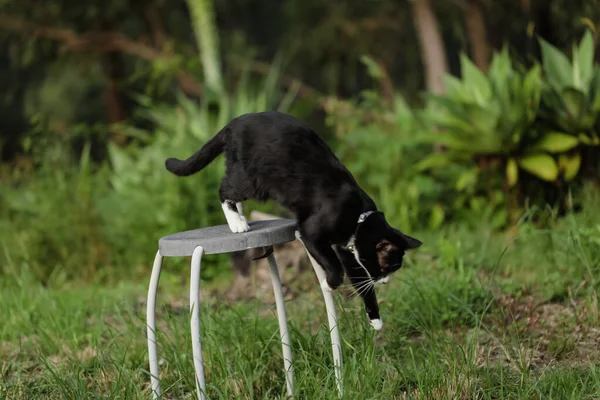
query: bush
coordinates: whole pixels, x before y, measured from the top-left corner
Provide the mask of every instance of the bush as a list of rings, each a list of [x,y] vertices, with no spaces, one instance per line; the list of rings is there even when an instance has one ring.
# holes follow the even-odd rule
[[[600,67],[593,63],[594,49],[589,32],[574,49],[571,59],[542,40],[542,63],[526,68],[511,59],[507,47],[494,56],[489,72],[481,73],[466,56],[461,56],[462,78],[446,76],[446,94],[426,96],[425,106],[410,108],[399,94],[383,99],[374,91],[364,91],[356,100],[329,100],[326,104],[327,122],[334,132],[332,147],[363,188],[372,196],[391,223],[409,232],[419,229],[436,229],[453,218],[473,227],[483,221],[498,229],[518,220],[524,208],[532,204],[544,207],[549,203],[572,208],[570,190],[578,188],[586,176],[597,179],[598,137],[600,102]],[[109,162],[96,168],[89,160],[88,145],[75,166],[60,139],[47,134],[30,143],[38,166],[32,179],[12,178],[0,184],[1,273],[20,277],[28,273],[48,284],[58,280],[120,277],[140,270],[146,274],[160,236],[183,230],[224,223],[217,192],[224,169],[219,159],[193,178],[178,178],[165,171],[164,162],[168,157],[188,157],[236,115],[268,109],[280,99],[284,112],[293,101],[293,91],[278,99],[275,74],[256,85],[243,77],[234,93],[215,97],[207,93],[200,105],[180,95],[175,105],[153,103],[147,98],[139,97],[145,129],[128,125],[117,127],[132,138],[128,147],[109,146]],[[225,258],[209,258],[203,268],[203,278],[211,278],[219,272]],[[380,80],[383,72],[365,58],[373,77]],[[584,165],[595,173],[582,174]]]
[[[53,168],[53,164],[46,164],[38,170],[35,178],[18,184],[2,184],[1,195],[0,244],[2,248],[0,260],[0,273],[13,276],[19,281],[26,278],[34,278],[46,284],[67,279],[89,279],[97,274],[99,267],[107,263],[111,254],[106,245],[101,229],[99,213],[94,204],[94,193],[106,184],[106,175],[99,173],[94,175],[89,158],[89,147],[85,147],[79,165],[60,169]]]
[[[395,96],[393,109],[386,108],[383,100],[374,93],[365,92],[360,100],[352,101],[337,101],[328,103],[328,124],[335,132],[335,151],[366,192],[374,198],[380,209],[384,211],[389,221],[408,231],[423,225],[421,221],[429,219],[432,227],[437,227],[444,219],[438,214],[442,208],[441,204],[436,203],[442,196],[446,188],[440,180],[419,173],[415,166],[428,150],[428,146],[421,143],[419,134],[425,130],[421,122],[400,96]]]
[[[542,40],[543,64],[526,68],[512,61],[507,48],[494,55],[489,71],[484,75],[465,55],[461,56],[462,79],[447,75],[444,79],[446,91],[443,95],[426,94],[426,107],[410,109],[397,99],[395,107],[388,109],[375,93],[368,92],[356,101],[331,103],[328,110],[330,124],[336,126],[342,158],[391,217],[409,229],[429,221],[429,228],[436,228],[449,217],[471,220],[485,218],[498,228],[518,219],[525,204],[557,205],[562,209],[574,206],[567,201],[571,182],[580,183],[583,177],[580,171],[584,153],[593,161],[597,160],[598,131],[600,107],[600,67],[594,64],[593,42],[589,31],[578,46],[574,46],[572,62],[562,53]],[[441,151],[431,151],[434,145],[441,146]]]
[[[474,223],[484,218],[499,226],[505,220],[502,191],[482,191],[477,186],[477,165],[471,160],[465,159],[442,165],[426,164],[434,158],[427,158],[432,152],[429,133],[434,127],[424,111],[410,109],[400,96],[396,96],[393,108],[387,108],[383,100],[373,93],[365,92],[359,100],[330,103],[328,109],[328,124],[336,129],[336,151],[344,163],[352,172],[361,186],[371,195],[390,221],[408,231],[427,228],[436,229],[450,217]]]
[[[187,157],[200,147],[234,117],[245,113],[270,109],[275,102],[277,92],[275,76],[269,76],[262,84],[255,86],[245,79],[230,96],[220,96],[215,102],[209,97],[200,105],[180,95],[177,105],[153,104],[148,98],[140,97],[139,101],[143,110],[140,115],[152,128],[145,130],[126,125],[118,128],[134,140],[127,147],[109,146],[109,162],[96,167],[89,160],[89,145],[84,152],[79,165],[44,157],[39,160],[41,166],[33,178],[2,184],[0,211],[0,242],[2,246],[0,274],[27,275],[47,283],[63,280],[116,279],[141,272],[146,275],[155,254],[159,237],[179,231],[225,223],[218,197],[219,184],[224,171],[224,163],[218,159],[199,174],[190,178],[178,178],[165,170],[164,163],[168,157]],[[209,257],[203,264],[203,279],[213,278],[224,264],[225,257]],[[284,108],[290,105],[291,95],[284,100]]]

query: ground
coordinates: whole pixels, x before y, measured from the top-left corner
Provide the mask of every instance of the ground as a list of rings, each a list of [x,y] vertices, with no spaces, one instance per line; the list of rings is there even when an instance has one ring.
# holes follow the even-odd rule
[[[345,399],[600,399],[600,313],[597,294],[600,259],[600,219],[591,212],[561,218],[549,228],[526,222],[504,234],[493,233],[484,226],[459,225],[421,236],[425,244],[378,293],[384,329],[375,333],[369,325],[360,302],[347,286],[336,294],[343,342]],[[0,296],[2,322],[0,326],[0,397],[12,399],[110,398],[115,399],[150,398],[145,327],[146,281],[114,285],[70,284],[49,288],[33,282],[25,275],[2,278]],[[222,287],[204,285],[202,312],[202,335],[209,398],[242,398],[273,399],[286,397],[276,314],[271,296],[261,292],[254,300],[228,298]],[[304,399],[337,399],[325,310],[315,277],[310,271],[290,283],[286,297],[293,349],[297,398]],[[163,272],[159,295],[159,351],[165,399],[182,399],[194,397],[193,368],[188,326],[187,277],[169,271],[168,265]]]

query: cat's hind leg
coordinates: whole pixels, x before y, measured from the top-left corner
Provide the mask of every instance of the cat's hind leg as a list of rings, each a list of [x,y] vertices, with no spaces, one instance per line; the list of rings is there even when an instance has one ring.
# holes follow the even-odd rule
[[[245,198],[236,191],[234,186],[230,184],[230,183],[226,176],[221,183],[219,194],[223,211],[229,227],[233,233],[240,233],[249,231],[249,226],[247,221],[243,214],[243,209],[242,202]]]
[[[249,231],[249,226],[247,220],[243,214],[242,202],[235,202],[226,199],[222,203],[222,208],[227,221],[228,226],[233,233],[240,233]]]

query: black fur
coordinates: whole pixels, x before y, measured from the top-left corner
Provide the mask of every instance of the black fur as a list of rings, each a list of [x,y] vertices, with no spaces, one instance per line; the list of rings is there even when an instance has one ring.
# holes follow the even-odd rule
[[[389,226],[381,212],[375,212],[368,216],[364,222],[358,223],[359,216],[366,211],[377,211],[375,203],[359,186],[349,171],[345,168],[325,142],[307,125],[291,116],[276,112],[265,112],[243,115],[234,119],[198,151],[185,161],[169,158],[166,162],[166,168],[174,174],[182,176],[190,175],[204,168],[222,151],[226,155],[226,174],[222,181],[219,192],[221,203],[228,201],[231,209],[235,211],[234,203],[250,199],[262,201],[273,199],[295,214],[302,239],[308,251],[326,272],[328,285],[334,290],[342,283],[345,271],[362,296],[370,319],[379,319],[379,314],[373,284],[400,268],[404,251],[421,246],[421,242]],[[354,242],[347,246],[354,236]],[[358,255],[353,254],[353,246]]]
[[[224,151],[225,145],[224,135],[220,133],[207,142],[204,146],[187,159],[183,161],[172,158],[166,159],[166,168],[171,172],[179,176],[188,176],[204,168],[205,167]]]

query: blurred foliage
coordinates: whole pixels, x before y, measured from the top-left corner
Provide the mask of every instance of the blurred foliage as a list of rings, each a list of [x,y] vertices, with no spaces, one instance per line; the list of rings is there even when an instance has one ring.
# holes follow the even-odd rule
[[[0,273],[18,276],[22,270],[31,270],[45,284],[74,279],[116,279],[122,274],[146,274],[158,237],[172,232],[225,222],[216,197],[224,165],[218,161],[193,178],[176,178],[164,171],[164,160],[169,156],[186,157],[235,116],[252,111],[281,108],[309,122],[328,142],[392,222],[406,231],[437,229],[452,219],[471,227],[485,219],[495,228],[506,228],[531,207],[556,207],[561,212],[576,206],[579,188],[585,179],[597,182],[600,98],[600,67],[595,63],[600,9],[593,0],[558,0],[554,2],[478,1],[489,37],[489,49],[499,49],[485,73],[472,63],[467,20],[470,2],[446,0],[434,4],[450,67],[444,95],[420,94],[424,73],[412,2],[286,0],[270,4],[256,0],[136,0],[84,3],[65,1],[6,0],[0,7],[0,86],[0,217]],[[225,264],[226,257],[215,257],[203,264],[203,278],[213,278]],[[282,214],[274,204],[251,205]]]
[[[132,118],[138,105],[134,99],[134,93],[142,93],[157,100],[175,104],[175,87],[200,97],[207,70],[201,66],[208,65],[213,74],[222,74],[225,86],[234,87],[244,69],[249,68],[255,76],[268,75],[268,63],[279,56],[282,68],[290,78],[284,80],[286,86],[300,81],[308,90],[299,92],[304,100],[309,89],[316,89],[316,93],[348,97],[372,86],[368,67],[361,61],[365,55],[372,57],[409,102],[417,101],[423,80],[423,69],[411,2],[386,0],[363,1],[339,0],[324,2],[313,0],[285,0],[275,3],[265,3],[259,0],[232,0],[194,1],[134,0],[82,3],[60,0],[42,2],[31,0],[5,0],[0,5],[0,45],[7,51],[0,53],[0,108],[5,117],[0,122],[0,144],[4,158],[11,159],[23,150],[22,142],[31,126],[31,118],[59,120],[57,129],[69,129],[76,124],[104,125],[104,134],[95,131],[96,142],[92,146],[93,160],[106,157],[105,142],[116,139],[107,132],[110,124]],[[520,59],[535,58],[538,51],[536,34],[561,47],[566,46],[588,26],[598,24],[600,11],[594,0],[518,1],[509,0],[490,1],[480,0],[491,46],[498,48],[507,42]],[[452,73],[460,73],[459,53],[469,51],[465,9],[467,1],[438,0],[435,6]],[[195,4],[214,9],[217,33],[206,23],[195,24],[205,33],[197,36],[188,6]],[[205,62],[197,55],[197,42],[209,38],[201,47],[210,52]]]
[[[0,183],[1,202],[0,241],[3,250],[0,259],[0,273],[19,275],[19,270],[32,270],[42,282],[51,283],[72,279],[117,279],[120,275],[136,275],[156,250],[158,238],[171,233],[201,226],[220,224],[224,221],[218,197],[218,190],[225,166],[219,159],[200,174],[190,178],[176,178],[164,168],[165,159],[172,156],[184,158],[200,147],[235,116],[270,108],[279,93],[275,71],[261,82],[242,81],[232,93],[217,97],[212,101],[199,104],[183,96],[179,96],[177,106],[154,102],[144,95],[137,99],[144,108],[138,118],[151,121],[152,130],[145,130],[125,124],[118,128],[133,139],[127,148],[109,145],[109,162],[95,171],[89,156],[89,141],[86,145],[79,165],[72,165],[62,158],[54,158],[45,153],[39,156],[40,167],[34,179],[12,179],[7,183]],[[212,256],[203,261],[203,279],[210,279],[223,269],[225,258]],[[287,101],[283,101],[279,109],[285,113]],[[48,148],[57,148],[60,144],[47,142]],[[129,266],[130,270],[117,271],[124,266]],[[114,266],[104,270],[100,266]]]
[[[499,226],[494,220],[494,213],[499,210],[503,212],[502,191],[492,193],[481,190],[476,186],[477,178],[476,164],[466,160],[446,164],[425,170],[420,164],[431,151],[428,132],[432,129],[432,121],[420,110],[411,110],[400,96],[395,97],[393,109],[386,108],[382,99],[374,92],[366,91],[357,101],[331,102],[328,106],[328,122],[335,130],[337,136],[336,149],[342,161],[352,172],[361,186],[371,195],[390,221],[408,231],[427,228],[437,229],[451,216],[466,223],[475,222],[483,215]]]
[[[447,92],[443,95],[429,95],[428,115],[438,130],[432,140],[447,147],[449,151],[442,154],[434,154],[420,163],[421,169],[431,165],[442,166],[456,159],[471,159],[478,155],[501,155],[519,157],[519,161],[525,164],[529,161],[527,155],[528,147],[533,140],[531,126],[536,117],[541,94],[541,72],[539,67],[535,66],[524,74],[520,74],[513,67],[506,47],[501,53],[494,56],[487,77],[472,64],[464,54],[461,58],[463,75],[462,80],[447,75],[444,80]],[[548,176],[547,171],[541,170],[541,176]]]
[[[99,268],[107,264],[110,254],[101,230],[103,226],[98,210],[95,206],[95,193],[106,187],[106,174],[94,172],[89,156],[89,146],[86,146],[78,165],[58,168],[46,164],[39,169],[35,178],[12,185],[3,183],[0,190],[1,195],[0,244],[2,251],[0,261],[0,273],[18,277],[23,273],[33,273],[42,283],[61,282],[67,279],[91,279],[99,272]]]
[[[595,64],[591,32],[586,32],[579,46],[573,46],[573,61],[569,62],[566,55],[552,47],[544,47],[543,68],[538,63],[529,68],[515,65],[506,47],[494,56],[488,72],[483,74],[465,55],[461,55],[462,77],[445,76],[446,93],[442,95],[427,94],[427,102],[424,108],[408,108],[400,98],[395,99],[393,109],[386,108],[381,97],[374,91],[365,92],[360,101],[331,102],[329,108],[329,122],[340,138],[338,148],[343,159],[359,180],[376,199],[392,220],[409,230],[429,222],[428,227],[435,230],[448,218],[475,222],[483,217],[498,229],[516,221],[526,204],[542,206],[547,203],[563,212],[574,205],[567,189],[577,189],[582,179],[580,172],[583,154],[591,148],[594,162],[598,162],[598,110],[594,105],[597,99],[595,77],[599,67]],[[431,144],[442,145],[443,151],[431,151]],[[565,129],[567,123],[578,128]],[[597,181],[598,165],[593,178]],[[563,99],[559,93],[568,93]],[[567,183],[575,184],[561,189]],[[561,72],[568,67],[567,74]]]
[[[600,141],[597,122],[600,111],[600,66],[594,63],[595,58],[594,41],[591,31],[587,31],[579,45],[573,45],[572,56],[571,60],[561,51],[542,39],[541,44],[543,56],[543,64],[547,79],[544,96],[544,116],[551,123],[566,133],[576,136],[585,145],[599,145]]]
[[[215,225],[224,223],[218,196],[219,185],[224,172],[224,164],[220,158],[199,174],[189,178],[178,178],[166,171],[163,164],[168,157],[186,158],[211,138],[227,123],[236,116],[271,108],[277,88],[275,75],[267,78],[261,88],[255,90],[248,84],[242,84],[229,96],[220,96],[212,103],[197,104],[183,96],[179,96],[177,108],[163,104],[154,104],[146,98],[140,100],[147,106],[143,116],[152,121],[155,128],[151,133],[128,127],[129,134],[138,138],[138,144],[124,149],[114,145],[109,148],[111,170],[109,180],[113,189],[98,200],[107,240],[116,255],[124,255],[124,259],[117,262],[131,261],[131,257],[138,257],[138,263],[144,263],[146,255],[155,251],[157,237],[201,226]],[[204,278],[211,278],[217,271],[209,259],[203,267]]]

